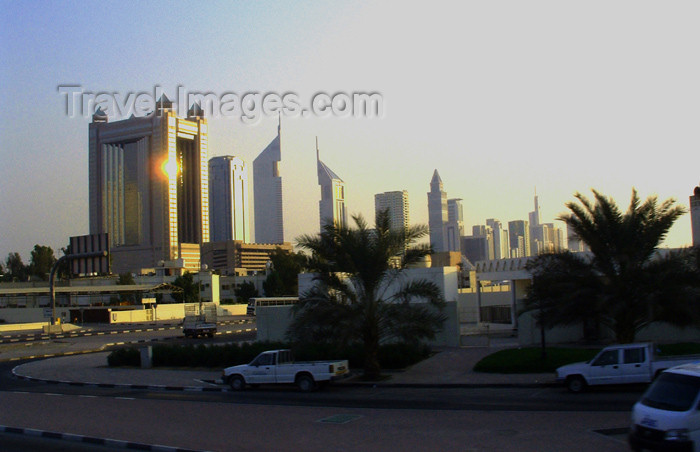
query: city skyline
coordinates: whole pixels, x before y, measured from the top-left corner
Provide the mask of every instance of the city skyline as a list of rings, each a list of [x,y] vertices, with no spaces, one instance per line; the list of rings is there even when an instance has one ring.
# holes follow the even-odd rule
[[[648,2],[589,3],[582,5],[536,1],[504,7],[467,1],[462,11],[402,5],[403,18],[395,17],[395,4],[370,5],[354,2],[341,5],[230,5],[214,2],[190,11],[181,6],[125,5],[106,14],[95,5],[63,5],[61,10],[6,2],[0,28],[0,55],[6,63],[0,70],[1,100],[10,107],[0,112],[3,164],[0,173],[3,208],[0,217],[0,259],[15,250],[27,261],[34,243],[51,246],[57,253],[70,236],[88,233],[87,118],[65,115],[65,98],[56,87],[75,84],[90,92],[149,92],[159,85],[172,99],[180,86],[205,92],[295,92],[305,100],[317,92],[377,91],[386,101],[383,118],[285,117],[285,154],[279,170],[284,177],[284,236],[289,242],[318,228],[318,191],[312,147],[315,135],[323,142],[324,157],[348,185],[347,212],[373,218],[373,194],[405,188],[415,200],[421,200],[433,169],[438,167],[450,196],[463,198],[465,229],[494,217],[505,223],[528,218],[535,186],[540,200],[542,221],[551,223],[578,191],[590,198],[593,187],[626,209],[634,186],[642,197],[675,198],[685,209],[699,179],[697,150],[700,94],[698,62],[691,58],[700,34],[692,19],[700,14],[700,5],[686,3],[670,8]],[[250,163],[269,144],[279,120],[276,114],[249,125],[231,118],[209,118],[209,157],[234,154]],[[677,247],[691,244],[690,214],[685,214],[673,226],[663,246]],[[427,202],[412,202],[409,215],[414,223],[428,224]],[[119,36],[106,40],[100,30],[119,29]],[[180,31],[186,29],[200,30],[196,42]],[[139,67],[123,64],[115,71],[113,62],[140,61]],[[179,46],[177,65],[172,60],[171,46]],[[268,30],[263,40],[255,30]],[[126,119],[115,114],[109,121]],[[357,36],[358,27],[368,32]]]

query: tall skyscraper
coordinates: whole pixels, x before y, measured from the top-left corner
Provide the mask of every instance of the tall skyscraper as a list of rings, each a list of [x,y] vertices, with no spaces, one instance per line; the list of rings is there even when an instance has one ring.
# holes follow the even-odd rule
[[[408,192],[405,190],[401,191],[393,191],[375,194],[375,217],[378,212],[388,209],[391,229],[400,229],[407,230],[409,226],[409,211]]]
[[[246,164],[241,158],[233,156],[222,156],[209,159],[210,225],[210,238],[212,242],[232,240],[239,240],[250,244],[250,226],[248,184],[248,172]]]
[[[461,252],[461,243],[460,239],[464,234],[463,210],[462,199],[459,198],[447,199],[448,218],[445,224],[445,237],[447,249],[449,251]]]
[[[504,259],[510,257],[510,242],[507,230],[504,230],[500,221],[496,219],[487,219],[486,224],[491,227],[493,236],[494,259]]]
[[[320,156],[317,138],[316,143],[318,184],[321,186],[321,199],[319,202],[319,215],[321,232],[326,224],[335,224],[339,226],[343,226],[347,225],[347,217],[345,199],[345,184],[342,179],[329,168],[320,160]]]
[[[114,272],[126,272],[156,266],[159,262],[183,258],[185,266],[192,269],[199,269],[199,248],[203,242],[209,242],[209,206],[207,157],[208,149],[208,126],[201,110],[196,104],[189,112],[187,118],[178,117],[172,103],[163,95],[157,104],[157,111],[149,117],[135,117],[110,123],[106,115],[98,108],[89,127],[89,210],[91,234],[108,233],[111,248],[112,268]]]
[[[692,242],[694,247],[700,247],[700,185],[694,188],[694,195],[689,197],[690,203],[691,228],[692,230]]]
[[[493,260],[495,255],[494,243],[493,234],[493,230],[490,226],[486,225],[474,225],[472,229],[472,237],[480,237],[485,239],[485,245],[486,255],[484,259]]]
[[[278,127],[278,134],[270,143],[256,158],[253,162],[254,219],[255,227],[255,243],[263,243],[280,244],[284,242],[283,212],[282,179],[280,175],[281,147],[281,118]]]
[[[430,183],[430,192],[427,193],[428,199],[429,226],[430,242],[434,252],[443,252],[448,251],[447,241],[445,237],[445,224],[448,220],[447,197],[446,193],[443,189],[443,184],[436,168]]]
[[[526,257],[531,255],[530,242],[530,233],[529,222],[525,220],[516,220],[508,222],[508,226],[509,238],[512,257]]]

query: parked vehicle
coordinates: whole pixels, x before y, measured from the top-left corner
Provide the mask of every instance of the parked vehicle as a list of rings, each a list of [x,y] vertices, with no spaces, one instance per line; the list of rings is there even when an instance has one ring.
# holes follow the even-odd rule
[[[195,338],[199,336],[204,336],[213,337],[217,330],[217,324],[208,322],[198,317],[186,317],[183,322],[183,336]]]
[[[688,356],[670,357],[659,359],[655,357],[653,343],[637,343],[633,344],[614,345],[606,347],[602,350],[590,361],[566,365],[556,369],[557,381],[564,383],[569,391],[576,393],[584,391],[587,386],[614,384],[649,383],[664,370],[682,364],[700,361],[700,356]]]
[[[272,384],[281,383],[296,384],[302,392],[312,391],[317,387],[347,375],[349,371],[348,360],[302,362],[294,362],[291,350],[273,350],[261,353],[248,364],[229,367],[223,370],[221,379],[235,390],[242,390],[247,385]]]
[[[193,337],[204,336],[213,337],[217,330],[217,313],[216,306],[212,303],[201,303],[195,304],[185,304],[185,316],[183,320],[183,333],[185,337]]]
[[[682,365],[665,371],[653,382],[638,402],[633,407],[628,441],[631,448],[636,451],[646,450],[659,451],[691,451],[700,452],[700,363]]]

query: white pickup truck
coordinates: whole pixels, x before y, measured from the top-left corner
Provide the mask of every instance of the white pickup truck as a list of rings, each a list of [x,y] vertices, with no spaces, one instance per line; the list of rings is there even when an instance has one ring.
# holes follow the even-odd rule
[[[576,393],[584,391],[587,386],[597,385],[643,383],[649,383],[664,370],[682,364],[700,361],[700,356],[684,356],[655,359],[654,346],[650,343],[637,343],[633,344],[614,345],[606,347],[602,350],[590,361],[566,365],[556,369],[557,381],[564,383],[569,391]]]
[[[224,369],[222,373],[223,382],[229,384],[233,390],[242,390],[247,385],[271,384],[278,383],[296,384],[302,392],[314,391],[318,384],[322,385],[345,376],[349,371],[348,360],[330,361],[294,362],[291,350],[274,350],[261,353],[248,364],[229,367]]]

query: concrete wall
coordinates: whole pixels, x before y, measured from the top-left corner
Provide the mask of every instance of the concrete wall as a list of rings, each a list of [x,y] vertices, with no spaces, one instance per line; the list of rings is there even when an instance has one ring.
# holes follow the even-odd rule
[[[261,341],[282,341],[286,340],[286,332],[288,328],[293,320],[293,306],[261,306],[256,308],[257,339]],[[442,331],[437,334],[435,339],[429,343],[436,346],[459,346],[460,335],[459,318],[457,312],[457,303],[453,301],[447,303],[444,313],[447,317]]]
[[[293,319],[292,313],[293,306],[288,305],[284,306],[262,306],[256,307],[256,315],[257,337],[258,341],[282,341],[286,340],[286,332]]]

